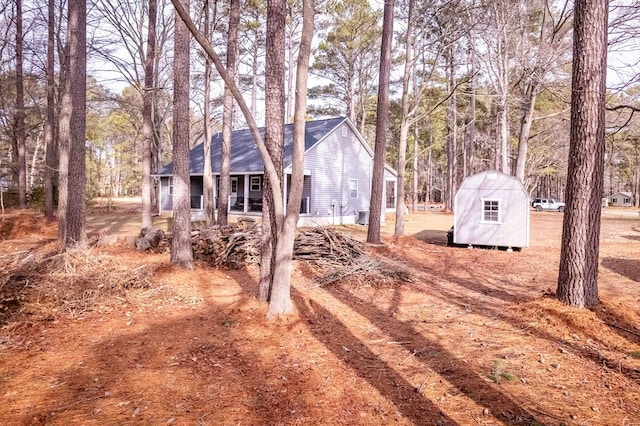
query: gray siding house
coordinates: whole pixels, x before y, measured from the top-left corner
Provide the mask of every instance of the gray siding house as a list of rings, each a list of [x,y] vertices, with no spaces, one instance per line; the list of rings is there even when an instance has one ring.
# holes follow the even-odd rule
[[[332,224],[353,224],[368,218],[373,160],[373,152],[348,118],[340,117],[307,122],[305,132],[304,177],[303,197],[300,208],[299,226],[308,226]],[[229,202],[229,215],[261,216],[264,165],[249,129],[232,131],[231,168],[231,190]],[[192,219],[203,218],[203,188],[204,152],[202,143],[190,150],[190,187]],[[159,179],[159,203],[161,216],[171,214],[173,187],[172,183],[173,165],[169,164],[156,174]],[[383,199],[386,204],[385,212],[394,212],[397,175],[390,167],[386,167]],[[212,136],[211,152],[212,172],[216,183],[213,196],[216,207],[219,187],[221,133]],[[290,186],[293,124],[285,125],[284,181],[286,195]]]
[[[608,197],[608,204],[612,206],[625,207],[633,207],[633,196],[631,192],[618,192]]]
[[[514,177],[495,171],[487,171],[464,179],[455,197],[454,208],[454,236],[453,240],[454,244],[485,246],[492,246],[518,248],[528,247],[529,243],[530,203],[529,195],[519,180]]]

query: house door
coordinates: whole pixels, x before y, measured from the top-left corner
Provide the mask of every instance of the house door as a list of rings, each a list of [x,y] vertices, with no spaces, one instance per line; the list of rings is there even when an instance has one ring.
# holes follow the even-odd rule
[[[230,180],[230,197],[229,204],[231,208],[237,204],[238,192],[238,178],[236,177],[231,177]]]

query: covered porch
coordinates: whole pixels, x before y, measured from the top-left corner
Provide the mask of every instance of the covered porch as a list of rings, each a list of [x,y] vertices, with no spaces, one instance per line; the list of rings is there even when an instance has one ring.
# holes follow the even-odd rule
[[[228,203],[228,211],[232,214],[240,214],[247,215],[256,214],[261,214],[263,206],[263,191],[264,175],[260,174],[232,174],[230,177],[230,191]],[[191,207],[192,211],[204,211],[204,188],[202,176],[191,176]],[[300,209],[300,214],[310,214],[311,180],[311,175],[305,175],[304,178],[302,199]],[[214,208],[218,208],[219,199],[220,181],[219,175],[214,175],[215,183],[213,198],[214,200]],[[291,180],[291,176],[287,173],[285,183],[285,204],[286,206]]]

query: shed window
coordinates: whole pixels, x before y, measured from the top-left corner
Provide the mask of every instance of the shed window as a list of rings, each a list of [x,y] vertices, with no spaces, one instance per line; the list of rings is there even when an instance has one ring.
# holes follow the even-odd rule
[[[168,180],[168,191],[169,195],[173,195],[173,177],[170,177]]]
[[[630,202],[630,198],[625,197],[623,201],[624,204],[629,204]]]
[[[261,191],[261,177],[259,176],[252,176],[250,179],[250,190],[254,192],[258,192]]]
[[[482,199],[483,211],[482,221],[485,222],[496,223],[500,223],[500,201],[495,199]]]
[[[615,204],[617,203],[617,198],[612,198],[612,203]]]
[[[350,197],[351,198],[357,198],[358,196],[358,180],[356,179],[352,179],[349,181]]]

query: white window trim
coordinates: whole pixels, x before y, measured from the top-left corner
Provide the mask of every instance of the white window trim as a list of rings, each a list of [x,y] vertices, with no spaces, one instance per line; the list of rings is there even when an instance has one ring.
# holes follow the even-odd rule
[[[250,191],[254,192],[258,192],[261,191],[261,183],[262,181],[260,176],[251,176],[250,179]],[[257,189],[254,188],[254,185],[257,185]]]
[[[342,126],[341,131],[341,135],[342,137],[346,137],[348,136],[348,132],[346,124]]]
[[[480,222],[484,224],[491,224],[498,225],[502,223],[502,200],[498,198],[481,198],[481,218]],[[486,220],[485,217],[485,201],[494,202],[494,201],[498,203],[498,211],[497,209],[498,216],[498,221]]]
[[[173,195],[173,177],[169,177],[168,180],[168,193],[169,195]]]
[[[356,199],[358,198],[359,190],[359,184],[358,179],[350,179],[349,182],[349,195],[350,199]],[[352,183],[355,182],[355,195],[354,197],[353,192]]]

